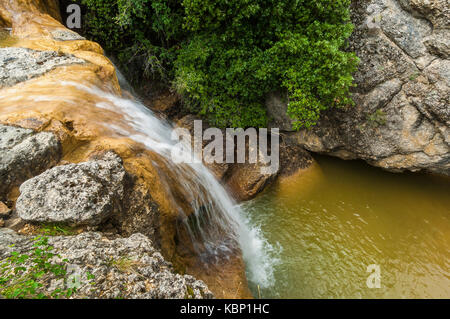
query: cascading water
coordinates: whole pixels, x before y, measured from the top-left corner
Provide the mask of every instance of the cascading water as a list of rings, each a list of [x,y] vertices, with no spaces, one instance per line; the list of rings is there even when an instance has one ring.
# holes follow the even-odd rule
[[[261,235],[258,227],[251,227],[239,207],[229,196],[224,188],[202,163],[191,163],[175,164],[171,158],[171,154],[175,150],[184,156],[192,156],[190,145],[183,145],[172,138],[173,127],[166,121],[157,118],[155,114],[138,101],[120,98],[97,87],[90,87],[74,82],[62,81],[58,85],[70,86],[91,95],[102,101],[95,104],[97,108],[109,110],[120,115],[114,124],[109,124],[109,128],[113,130],[118,136],[126,136],[144,145],[150,150],[160,155],[177,180],[178,185],[184,189],[184,194],[195,194],[189,197],[189,204],[193,209],[194,217],[188,217],[185,213],[182,220],[190,235],[191,239],[201,258],[210,260],[214,258],[219,261],[230,253],[240,248],[247,265],[249,280],[266,288],[273,284],[272,268],[276,259],[272,256],[274,251]]]

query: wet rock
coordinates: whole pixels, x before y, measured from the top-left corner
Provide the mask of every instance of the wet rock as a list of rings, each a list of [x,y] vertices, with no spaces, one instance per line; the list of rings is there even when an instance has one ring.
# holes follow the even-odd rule
[[[274,173],[268,174],[261,172],[262,165],[257,163],[253,164],[249,163],[243,164],[235,164],[226,180],[226,184],[235,199],[239,202],[249,200],[253,198],[260,193],[273,182],[278,174],[278,171]]]
[[[227,136],[225,130],[221,130],[221,134],[223,138],[223,155],[224,153],[223,163],[217,163],[212,160],[203,158],[204,165],[209,168],[215,177],[220,181],[227,186],[236,200],[241,201],[252,199],[274,181],[280,170],[279,166],[272,170],[270,170],[268,165],[258,160],[255,164],[249,161],[249,155],[252,150],[247,139],[245,149],[246,154],[245,163],[237,163],[236,156],[234,163],[226,163],[227,144],[226,141]],[[177,121],[177,127],[185,128],[189,130],[191,136],[194,136],[194,120],[198,119],[192,115],[188,115]],[[203,131],[210,127],[203,120],[202,125]],[[202,145],[203,149],[212,141],[204,140]],[[237,146],[235,142],[235,153]],[[202,154],[196,154],[198,157]],[[257,158],[260,159],[260,153]],[[192,147],[195,147],[192,142]],[[261,151],[257,149],[256,152]]]
[[[4,48],[0,48],[0,88],[5,87],[12,86],[16,84],[44,74],[57,67],[73,64],[80,64],[85,63],[85,61],[74,56],[63,54],[53,51],[38,51],[25,48],[11,47]]]
[[[274,182],[280,171],[280,163],[265,163],[261,160],[265,157],[261,149],[257,148],[256,152],[248,141],[246,141],[245,148],[245,163],[234,163],[231,169],[224,178],[224,183],[226,184],[236,200],[241,201],[251,200],[273,182]],[[256,163],[252,163],[249,156],[253,151],[257,154],[257,159]],[[271,140],[268,136],[268,151],[271,152]]]
[[[234,164],[224,180],[231,192],[238,201],[244,201],[252,199],[275,181],[278,176],[287,177],[295,174],[300,170],[310,167],[313,163],[313,158],[306,150],[287,134],[283,134],[280,138],[279,145],[279,168],[273,171],[265,172],[262,170],[266,165],[262,163],[250,164],[252,163]]]
[[[230,164],[225,162],[225,155],[224,156],[223,163],[210,162],[203,160],[203,164],[208,167],[216,178],[221,181],[230,168]],[[194,151],[194,141],[193,139],[195,135],[194,128],[194,120],[201,120],[193,115],[186,115],[176,122],[176,126],[179,128],[184,128],[188,130],[192,137],[192,142],[191,146]],[[202,121],[202,137],[204,130],[209,129],[209,127],[206,121]],[[222,134],[224,137],[223,141],[224,149],[224,155],[226,152],[225,133],[222,129]],[[202,142],[202,148],[204,149],[206,145],[207,145],[212,141],[204,140]],[[204,159],[201,153],[194,154],[199,157]]]
[[[120,210],[124,191],[123,186],[125,174],[121,159],[114,152],[108,152],[102,159],[76,164],[57,166],[27,181],[20,186],[21,193],[15,206],[19,216],[24,220],[32,222],[44,222],[65,223],[75,225],[97,225]]]
[[[166,262],[160,253],[153,247],[153,243],[146,237],[141,234],[134,234],[128,238],[108,239],[99,233],[88,232],[75,236],[58,236],[49,238],[49,245],[54,247],[53,253],[57,254],[61,257],[55,257],[52,262],[59,263],[66,258],[67,281],[50,276],[45,276],[41,279],[43,286],[42,291],[47,294],[59,288],[77,287],[76,293],[70,298],[124,298],[129,299],[180,298],[213,298],[212,294],[204,283],[191,276],[175,274],[170,263]],[[7,258],[12,251],[23,253],[29,252],[33,243],[32,237],[18,235],[10,229],[0,229],[0,259]],[[29,267],[29,261],[23,265]]]
[[[361,61],[359,69],[354,75],[357,86],[353,93],[356,106],[324,112],[317,126],[309,130],[303,130],[297,133],[290,133],[297,143],[310,151],[332,155],[345,159],[365,159],[368,163],[393,171],[417,171],[421,170],[450,176],[450,125],[449,97],[450,93],[450,70],[448,56],[448,6],[445,1],[401,0],[372,0],[367,2],[353,1],[352,8],[352,16],[355,30],[350,40],[351,50],[355,51]],[[282,112],[282,106],[268,112]],[[285,120],[282,127],[289,122]]]
[[[21,83],[11,88],[2,89],[5,99],[1,100],[6,112],[2,117],[12,119],[16,123],[37,113],[49,121],[49,125],[37,123],[41,129],[52,130],[59,137],[65,152],[64,160],[77,163],[88,160],[92,153],[112,148],[124,159],[127,172],[135,177],[135,189],[141,191],[133,197],[127,194],[135,194],[126,189],[127,200],[123,200],[124,209],[130,209],[128,216],[140,217],[125,221],[124,232],[129,232],[136,228],[144,229],[149,225],[146,235],[154,230],[152,226],[155,219],[157,227],[161,227],[161,250],[165,256],[176,264],[177,269],[186,269],[188,261],[196,266],[198,278],[211,279],[218,291],[226,296],[241,296],[241,291],[248,290],[245,278],[245,268],[242,261],[242,267],[212,269],[201,266],[202,257],[190,255],[186,257],[179,254],[178,246],[192,246],[191,242],[180,242],[177,233],[180,227],[179,217],[182,213],[179,207],[177,198],[171,199],[172,188],[184,188],[177,179],[172,183],[163,158],[147,149],[141,144],[130,139],[129,134],[116,134],[117,130],[109,125],[117,116],[117,112],[99,111],[97,102],[105,101],[102,97],[63,85],[58,80],[76,82],[90,87],[98,86],[118,97],[121,96],[115,70],[108,58],[104,57],[102,48],[96,43],[89,41],[55,41],[51,38],[51,32],[65,27],[40,10],[50,2],[58,1],[40,0],[32,1],[39,7],[27,5],[29,1],[13,0],[0,2],[0,19],[7,19],[14,35],[21,38],[33,38],[32,42],[25,42],[32,48],[39,50],[44,46],[54,51],[71,53],[89,62],[82,65],[71,65],[58,68],[46,74],[42,84],[38,79]],[[52,97],[63,94],[65,98],[33,103],[32,94],[38,85],[40,95]],[[148,198],[149,193],[161,209],[159,215],[150,208],[141,209],[140,205]],[[193,207],[188,197],[184,197],[182,205]],[[23,97],[14,96],[20,90],[31,93]],[[32,115],[24,114],[19,109],[25,105]],[[102,230],[110,224],[110,219],[103,224],[95,227]],[[132,126],[122,122],[121,128],[134,130]],[[232,284],[235,277],[243,278],[236,285]],[[240,252],[236,252],[236,259],[242,260]],[[224,257],[220,261],[226,264],[228,260]],[[142,218],[140,211],[149,215]],[[150,220],[149,224],[140,222]],[[18,18],[10,19],[15,14]],[[91,228],[83,226],[79,229]],[[118,223],[125,220],[118,219]]]
[[[41,173],[45,170],[55,165],[59,160],[61,156],[61,147],[59,141],[53,133],[47,132],[36,133],[32,130],[18,127],[4,125],[0,124],[0,198],[4,199],[13,186],[17,186],[26,180]]]
[[[256,163],[250,163],[248,156],[251,150],[247,139],[246,144],[246,156],[245,163],[225,163],[225,158],[223,163],[209,163],[204,161],[204,164],[211,170],[218,180],[225,184],[236,200],[241,201],[249,200],[253,198],[261,192],[274,181],[279,174],[286,176],[292,175],[299,170],[309,167],[313,162],[311,155],[297,142],[295,137],[290,137],[290,133],[280,137],[279,146],[280,161],[278,168],[273,171],[266,171],[267,165],[259,161]],[[177,122],[177,127],[187,128],[193,137],[194,135],[194,120],[198,119],[192,115],[186,115]],[[272,127],[290,129],[291,125],[291,120],[286,116],[279,116],[276,124],[272,123]],[[283,107],[283,100],[275,95],[269,95],[268,98],[276,107]],[[226,146],[226,131],[222,130],[224,150],[225,155],[227,151]],[[211,141],[203,141],[203,148]],[[208,125],[203,122],[203,130],[207,129]]]
[[[288,134],[281,136],[280,149],[280,176],[284,177],[291,176],[301,170],[305,169],[309,167],[313,164],[314,160],[309,152],[308,152],[294,140],[292,140]]]
[[[124,189],[124,194],[122,202],[122,208],[118,213],[111,215],[111,222],[115,229],[123,236],[129,236],[136,232],[141,233],[151,239],[158,248],[160,247],[161,235],[159,231],[161,224],[160,218],[162,214],[160,208],[147,188],[139,186],[135,181],[136,177],[129,174],[127,174]]]
[[[182,110],[181,101],[181,97],[176,93],[169,91],[163,91],[151,94],[145,91],[148,90],[146,85],[150,86],[154,83],[150,84],[144,84],[142,89],[147,96],[144,100],[144,104],[154,111],[165,116],[172,120],[176,118],[180,119],[181,114]]]

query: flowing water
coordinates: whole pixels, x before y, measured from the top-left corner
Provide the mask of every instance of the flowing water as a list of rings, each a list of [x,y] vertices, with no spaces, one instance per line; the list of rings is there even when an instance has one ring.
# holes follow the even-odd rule
[[[218,264],[227,253],[235,253],[235,248],[240,248],[247,265],[249,278],[264,287],[268,286],[273,282],[272,273],[272,263],[267,254],[270,250],[270,246],[259,233],[259,228],[251,227],[239,208],[212,174],[202,163],[174,164],[172,155],[177,153],[177,157],[190,159],[192,154],[190,145],[182,144],[172,135],[173,129],[169,123],[156,117],[151,111],[138,101],[121,98],[94,87],[89,87],[73,82],[61,82],[60,85],[72,86],[77,89],[99,97],[102,101],[97,103],[95,107],[119,113],[121,117],[117,118],[114,123],[109,125],[115,132],[131,138],[157,153],[167,160],[167,164],[177,177],[179,184],[189,193],[196,194],[190,203],[194,210],[196,221],[193,223],[185,220],[186,225],[190,232],[194,244],[201,243],[199,253],[204,254],[205,260],[216,256]],[[119,72],[119,79],[123,79]]]
[[[85,81],[76,82],[58,79],[57,69],[47,78],[40,78],[26,88],[8,88],[0,93],[0,109],[5,115],[9,112],[20,112],[24,114],[31,111],[57,112],[66,113],[68,118],[76,118],[80,121],[90,123],[102,128],[104,136],[120,139],[124,137],[134,140],[159,155],[159,162],[153,162],[156,166],[163,164],[159,173],[168,175],[159,177],[167,182],[166,193],[174,199],[181,195],[171,193],[181,191],[183,205],[178,206],[178,221],[182,221],[182,231],[187,230],[189,237],[198,257],[207,265],[220,267],[221,263],[232,255],[241,254],[248,265],[248,277],[266,287],[272,282],[271,263],[267,257],[268,245],[261,236],[257,228],[250,227],[239,207],[227,193],[223,187],[200,161],[196,162],[176,164],[171,156],[175,153],[177,158],[191,158],[191,145],[181,144],[173,133],[173,126],[168,122],[159,118],[151,111],[137,100],[118,97],[112,88],[107,85],[101,87]],[[76,77],[72,72],[82,74],[84,66],[72,66],[68,68],[59,68],[67,78]],[[122,89],[128,87],[122,75],[117,72]],[[53,110],[49,111],[48,106],[57,101]],[[184,206],[189,207],[186,212]]]
[[[392,174],[356,161],[347,162],[332,158],[317,157],[318,164],[298,176],[282,180],[252,202],[246,203],[244,207],[253,225],[261,227],[262,233],[274,247],[279,247],[278,262],[274,264],[274,281],[271,287],[260,290],[262,298],[425,298],[450,298],[450,181],[446,179],[418,174]],[[366,282],[369,275],[366,268],[372,264],[380,265],[380,288],[369,289]],[[253,294],[258,295],[257,283],[252,282]]]

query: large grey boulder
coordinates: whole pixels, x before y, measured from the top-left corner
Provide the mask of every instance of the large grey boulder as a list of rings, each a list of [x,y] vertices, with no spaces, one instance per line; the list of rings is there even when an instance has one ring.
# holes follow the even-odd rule
[[[53,133],[47,132],[36,133],[32,130],[18,127],[4,125],[0,124],[0,200],[3,200],[12,187],[18,186],[26,180],[41,173],[45,170],[55,165],[60,160],[61,154],[61,146],[57,138]]]
[[[49,245],[54,247],[52,253],[60,255],[51,261],[55,263],[61,263],[63,259],[68,259],[63,264],[67,272],[66,280],[56,278],[52,275],[43,276],[40,280],[43,285],[39,290],[48,296],[57,289],[77,288],[72,298],[128,298],[132,299],[175,298],[213,298],[212,294],[204,283],[191,276],[175,274],[172,267],[154,247],[152,242],[142,234],[134,234],[128,238],[107,239],[101,233],[87,232],[74,236],[63,236],[49,237]],[[0,229],[0,260],[7,257],[14,251],[21,253],[26,253],[30,251],[33,244],[32,237],[19,235],[9,229]],[[30,264],[29,260],[22,265],[27,268]]]
[[[126,174],[119,156],[112,152],[108,152],[103,158],[78,164],[63,165],[55,167],[27,181],[20,186],[20,195],[16,204],[16,209],[19,216],[24,220],[32,222],[46,222],[63,223],[75,225],[98,225],[113,214],[120,211],[124,190],[124,179]]]
[[[355,30],[350,40],[350,49],[356,52],[361,61],[359,69],[354,75],[357,88],[352,93],[356,106],[338,110],[333,109],[324,113],[316,127],[296,133],[290,133],[298,143],[311,151],[332,155],[345,159],[363,159],[373,165],[393,171],[414,171],[423,170],[450,176],[450,100],[449,22],[450,12],[447,0],[428,1],[422,0],[380,0],[360,1],[354,0],[352,6],[352,18],[355,25]],[[277,104],[272,97],[268,102],[269,113],[283,112],[279,98]],[[287,131],[292,131],[289,119],[285,119],[280,126]]]
[[[81,64],[86,62],[72,55],[63,54],[53,51],[39,51],[25,48],[11,47],[7,47],[5,48],[0,48],[0,88],[11,86],[16,84],[44,74],[57,67],[73,64]]]

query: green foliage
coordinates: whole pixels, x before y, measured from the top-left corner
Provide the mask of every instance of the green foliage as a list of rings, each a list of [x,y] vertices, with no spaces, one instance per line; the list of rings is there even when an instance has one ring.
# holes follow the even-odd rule
[[[70,297],[76,290],[76,288],[68,288],[66,289],[58,288],[51,292],[46,292],[43,288],[42,282],[45,277],[50,276],[57,279],[66,279],[66,268],[64,264],[68,260],[63,260],[61,264],[51,261],[55,257],[60,257],[59,255],[52,253],[53,247],[48,244],[48,237],[39,236],[34,239],[33,249],[27,253],[21,254],[17,252],[12,252],[10,257],[5,259],[0,262],[0,295],[10,299],[36,299],[53,298]]]
[[[351,72],[355,69],[357,60],[354,54],[341,51],[353,28],[349,22],[348,1],[325,0],[319,1],[269,1],[237,0],[233,1],[219,0],[184,0],[187,15],[185,27],[196,33],[187,46],[183,47],[177,61],[177,76],[178,88],[185,91],[201,114],[212,115],[217,125],[246,126],[262,126],[266,121],[263,105],[266,94],[272,90],[288,90],[288,113],[295,121],[294,128],[308,127],[315,124],[322,110],[351,104],[348,90],[352,83]]]
[[[369,115],[368,116],[368,122],[370,126],[374,127],[381,126],[385,125],[387,120],[387,116],[385,112],[383,110],[379,109],[378,108],[375,112]]]
[[[186,287],[185,299],[195,299],[195,294],[193,288],[188,285]]]
[[[185,0],[181,1],[163,0],[80,0],[89,8],[88,33],[113,53],[118,55],[122,65],[131,70],[137,65],[145,77],[172,82],[177,91],[184,97],[185,105],[192,111],[207,117],[214,125],[236,127],[263,126],[267,124],[264,102],[266,94],[272,91],[286,91],[288,95],[288,115],[294,119],[294,128],[309,127],[316,123],[322,111],[329,108],[352,105],[348,90],[352,85],[352,73],[356,68],[358,60],[353,53],[345,51],[347,39],[352,31],[349,15],[350,0]]]
[[[178,0],[78,0],[89,9],[85,18],[87,35],[102,44],[106,50],[119,58],[121,65],[128,74],[134,74],[133,81],[139,81],[142,77],[155,79],[164,81],[168,83],[172,77],[172,64],[176,56],[177,46],[184,31],[182,27],[183,19],[183,9]]]
[[[133,272],[134,268],[138,266],[139,266],[139,262],[136,261],[131,258],[127,257],[121,257],[117,259],[111,259],[110,264],[110,266],[116,267],[118,270],[122,272],[127,273]]]
[[[72,227],[66,226],[67,225],[54,224],[50,223],[48,224],[44,224],[40,227],[39,232],[40,233],[44,235],[51,236],[57,236],[61,235],[68,236],[76,234]]]

